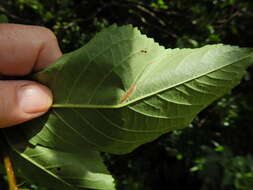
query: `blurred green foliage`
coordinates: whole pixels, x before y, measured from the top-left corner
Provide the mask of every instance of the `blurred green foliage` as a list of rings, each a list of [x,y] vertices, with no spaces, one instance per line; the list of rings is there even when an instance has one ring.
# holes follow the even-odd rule
[[[117,180],[118,190],[154,190],[159,189],[188,190],[253,190],[253,184],[253,97],[253,69],[251,68],[240,86],[235,89],[229,94],[213,104],[199,114],[189,127],[183,130],[164,135],[154,142],[144,145],[129,155],[118,156],[103,154],[107,164],[110,170]],[[223,43],[248,47],[253,47],[253,0],[247,0],[116,0],[40,0],[6,0],[0,4],[0,21],[6,22],[6,16],[10,22],[45,26],[53,30],[58,38],[63,52],[68,52],[76,49],[83,45],[94,36],[97,32],[113,23],[120,25],[127,24],[132,24],[142,30],[142,32],[153,38],[163,46],[172,48],[179,47],[197,47],[212,43]],[[22,187],[35,190],[41,188],[24,183]],[[4,181],[0,184],[5,185]]]
[[[0,14],[0,23],[8,23],[8,17],[6,15],[2,14]]]

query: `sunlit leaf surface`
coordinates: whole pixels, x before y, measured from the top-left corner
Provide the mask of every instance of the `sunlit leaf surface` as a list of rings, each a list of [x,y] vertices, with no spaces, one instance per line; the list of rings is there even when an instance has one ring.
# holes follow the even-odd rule
[[[53,90],[54,102],[52,109],[44,116],[19,126],[30,144],[36,147],[32,149],[28,148],[25,152],[16,151],[17,155],[34,166],[37,170],[45,167],[49,164],[61,165],[62,161],[49,157],[53,154],[59,155],[66,163],[72,160],[80,164],[72,168],[66,165],[67,174],[75,171],[76,180],[66,180],[66,182],[75,189],[90,183],[83,178],[83,173],[74,169],[82,166],[80,157],[82,154],[84,161],[92,157],[91,150],[120,154],[131,152],[135,148],[158,137],[167,132],[187,126],[199,112],[211,103],[229,91],[241,81],[246,69],[253,61],[253,50],[249,48],[241,48],[222,44],[205,46],[197,49],[166,49],[140,33],[136,28],[129,26],[118,27],[114,25],[97,34],[87,45],[75,51],[65,55],[46,69],[33,75],[33,79],[46,85]],[[102,162],[95,153],[94,162],[102,164]],[[55,171],[53,173],[56,177],[61,178],[60,174]],[[92,185],[88,188],[98,188],[101,186]],[[34,154],[44,154],[34,158]],[[66,167],[63,163],[62,167],[64,172]],[[6,131],[7,137],[11,131]],[[26,175],[31,175],[28,169]],[[92,169],[93,164],[88,167]]]

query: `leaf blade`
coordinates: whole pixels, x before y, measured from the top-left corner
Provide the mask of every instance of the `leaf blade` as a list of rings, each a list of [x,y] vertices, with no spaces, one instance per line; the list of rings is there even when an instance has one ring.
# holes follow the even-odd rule
[[[77,134],[79,139],[74,141],[77,145],[86,144],[97,150],[119,154],[129,152],[140,145],[153,140],[165,132],[184,127],[191,122],[195,115],[212,102],[226,93],[239,83],[246,69],[253,61],[253,49],[218,44],[205,46],[197,49],[165,49],[130,26],[119,27],[113,26],[99,34],[84,47],[60,59],[56,64],[41,72],[35,74],[35,78],[51,87],[56,97],[53,107],[54,112],[58,114],[58,118],[70,133],[74,133],[73,137],[60,133],[65,139],[73,139]],[[48,133],[42,130],[37,137],[32,137],[31,141],[35,144],[48,137]],[[57,71],[61,73],[56,76],[53,83],[51,79],[53,74]],[[81,131],[79,135],[70,127]],[[47,146],[52,146],[51,143],[43,143]],[[54,143],[53,147],[62,148]],[[72,71],[80,71],[75,75]],[[49,136],[49,140],[57,137]]]
[[[48,86],[52,89],[55,98],[52,110],[41,118],[22,125],[25,134],[33,145],[41,145],[63,151],[74,152],[82,151],[80,147],[85,146],[92,149],[118,154],[122,154],[130,152],[135,148],[158,137],[167,132],[187,126],[199,112],[215,100],[229,91],[239,83],[249,65],[253,63],[253,50],[249,48],[242,48],[220,44],[206,46],[196,49],[165,49],[146,36],[141,34],[137,29],[130,26],[117,27],[113,25],[100,33],[83,48],[65,55],[46,69],[33,75],[34,79]],[[29,126],[36,126],[36,131]]]
[[[9,134],[8,142],[11,146],[12,150],[11,153],[15,168],[22,176],[32,183],[34,183],[46,187],[55,189],[72,190],[76,190],[89,188],[90,189],[111,190],[115,189],[113,179],[105,167],[101,158],[98,152],[87,149],[85,149],[80,153],[75,153],[75,154],[52,149],[38,145],[34,146],[25,141],[22,137],[17,138],[15,134],[18,130],[8,129],[4,131]],[[13,134],[11,139],[10,133]]]

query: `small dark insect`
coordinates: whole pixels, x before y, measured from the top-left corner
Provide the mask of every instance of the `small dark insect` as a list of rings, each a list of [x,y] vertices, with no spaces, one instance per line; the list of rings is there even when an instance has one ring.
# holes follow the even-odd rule
[[[148,53],[146,52],[148,51],[144,50],[139,51],[142,53]]]
[[[61,168],[59,167],[56,168],[57,171],[61,171]]]

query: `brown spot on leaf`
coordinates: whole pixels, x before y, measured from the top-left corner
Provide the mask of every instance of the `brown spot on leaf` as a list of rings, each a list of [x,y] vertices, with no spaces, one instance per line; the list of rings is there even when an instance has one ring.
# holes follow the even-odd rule
[[[134,93],[136,89],[136,85],[135,84],[130,87],[132,88],[129,88],[127,92],[121,97],[119,103],[123,103],[124,102]]]
[[[142,53],[148,53],[146,52],[148,51],[144,50],[139,51]]]

